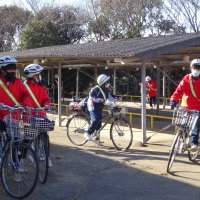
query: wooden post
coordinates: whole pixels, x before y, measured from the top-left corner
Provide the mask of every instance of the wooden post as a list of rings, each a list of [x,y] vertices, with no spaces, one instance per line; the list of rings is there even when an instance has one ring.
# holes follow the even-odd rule
[[[141,89],[141,103],[142,107],[141,112],[141,119],[142,135],[142,143],[144,144],[146,141],[146,85],[145,81],[146,73],[146,62],[144,61],[142,61],[141,72],[141,78],[142,82]]]
[[[58,115],[59,119],[58,120],[59,126],[61,126],[61,120],[62,112],[61,97],[62,90],[61,85],[62,80],[61,79],[61,71],[62,65],[61,67],[61,62],[59,62],[58,71]]]

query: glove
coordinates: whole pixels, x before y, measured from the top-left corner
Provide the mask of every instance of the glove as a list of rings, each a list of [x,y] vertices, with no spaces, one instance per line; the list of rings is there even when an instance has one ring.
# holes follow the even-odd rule
[[[44,105],[44,110],[49,111],[50,111],[50,106],[48,105]]]
[[[175,108],[177,104],[176,102],[172,101],[170,101],[170,103],[171,109]]]

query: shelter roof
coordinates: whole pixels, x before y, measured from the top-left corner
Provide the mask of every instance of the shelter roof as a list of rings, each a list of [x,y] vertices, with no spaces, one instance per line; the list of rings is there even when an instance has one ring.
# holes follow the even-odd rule
[[[108,41],[95,42],[80,44],[74,44],[54,46],[45,47],[25,50],[21,50],[8,52],[1,52],[0,56],[8,55],[12,56],[16,58],[20,64],[25,65],[31,63],[36,59],[38,63],[44,63],[48,66],[54,66],[61,62],[61,64],[65,66],[74,65],[78,66],[79,65],[92,65],[92,66],[96,65],[103,66],[107,65],[114,66],[118,65],[125,64],[124,66],[140,65],[142,60],[147,60],[151,63],[160,62],[162,65],[173,66],[181,64],[188,64],[191,59],[195,58],[200,57],[200,33],[191,33],[189,34],[177,35],[173,35],[154,37],[144,37],[140,38],[124,39]]]

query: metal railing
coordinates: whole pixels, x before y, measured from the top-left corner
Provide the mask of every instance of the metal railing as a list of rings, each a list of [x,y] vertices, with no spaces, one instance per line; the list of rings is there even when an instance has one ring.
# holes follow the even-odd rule
[[[150,128],[152,129],[154,128],[155,120],[155,119],[159,119],[172,120],[173,118],[174,117],[163,116],[157,115],[145,114],[147,115],[145,116],[150,118]],[[129,112],[125,112],[124,114],[129,116],[129,122],[131,125],[132,127],[133,123],[133,116],[141,116],[141,113]],[[60,105],[65,108],[65,111],[67,115],[69,112],[69,105],[65,104]],[[52,103],[51,105],[56,106],[59,104]],[[107,110],[102,110],[105,112],[107,112]]]

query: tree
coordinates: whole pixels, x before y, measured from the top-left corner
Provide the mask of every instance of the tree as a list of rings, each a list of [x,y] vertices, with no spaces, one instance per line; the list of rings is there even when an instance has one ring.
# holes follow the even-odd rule
[[[83,29],[84,21],[83,22],[84,17],[80,9],[69,6],[63,6],[62,8],[58,7],[43,7],[29,23],[27,24],[20,37],[20,49],[27,49],[47,46],[58,45],[77,43],[82,39],[85,33]]]
[[[200,14],[200,1],[198,0],[186,0],[188,1],[182,0],[165,0],[164,7],[164,11],[168,18],[169,19],[177,23],[180,27],[183,26],[187,27],[187,32],[199,32],[200,20],[199,16]]]
[[[18,36],[20,33],[23,27],[24,27],[31,17],[31,13],[28,11],[23,9],[16,6],[3,6],[1,7],[0,8],[0,51],[9,51],[17,47],[18,43]]]
[[[140,37],[146,34],[146,29],[150,27],[150,23],[154,20],[158,20],[152,16],[159,15],[156,13],[160,13],[160,7],[162,4],[162,0],[139,0],[141,1],[135,0],[88,0],[88,14],[89,18],[88,29],[91,36],[95,35],[95,40],[100,41],[98,40],[110,39],[127,38]]]

